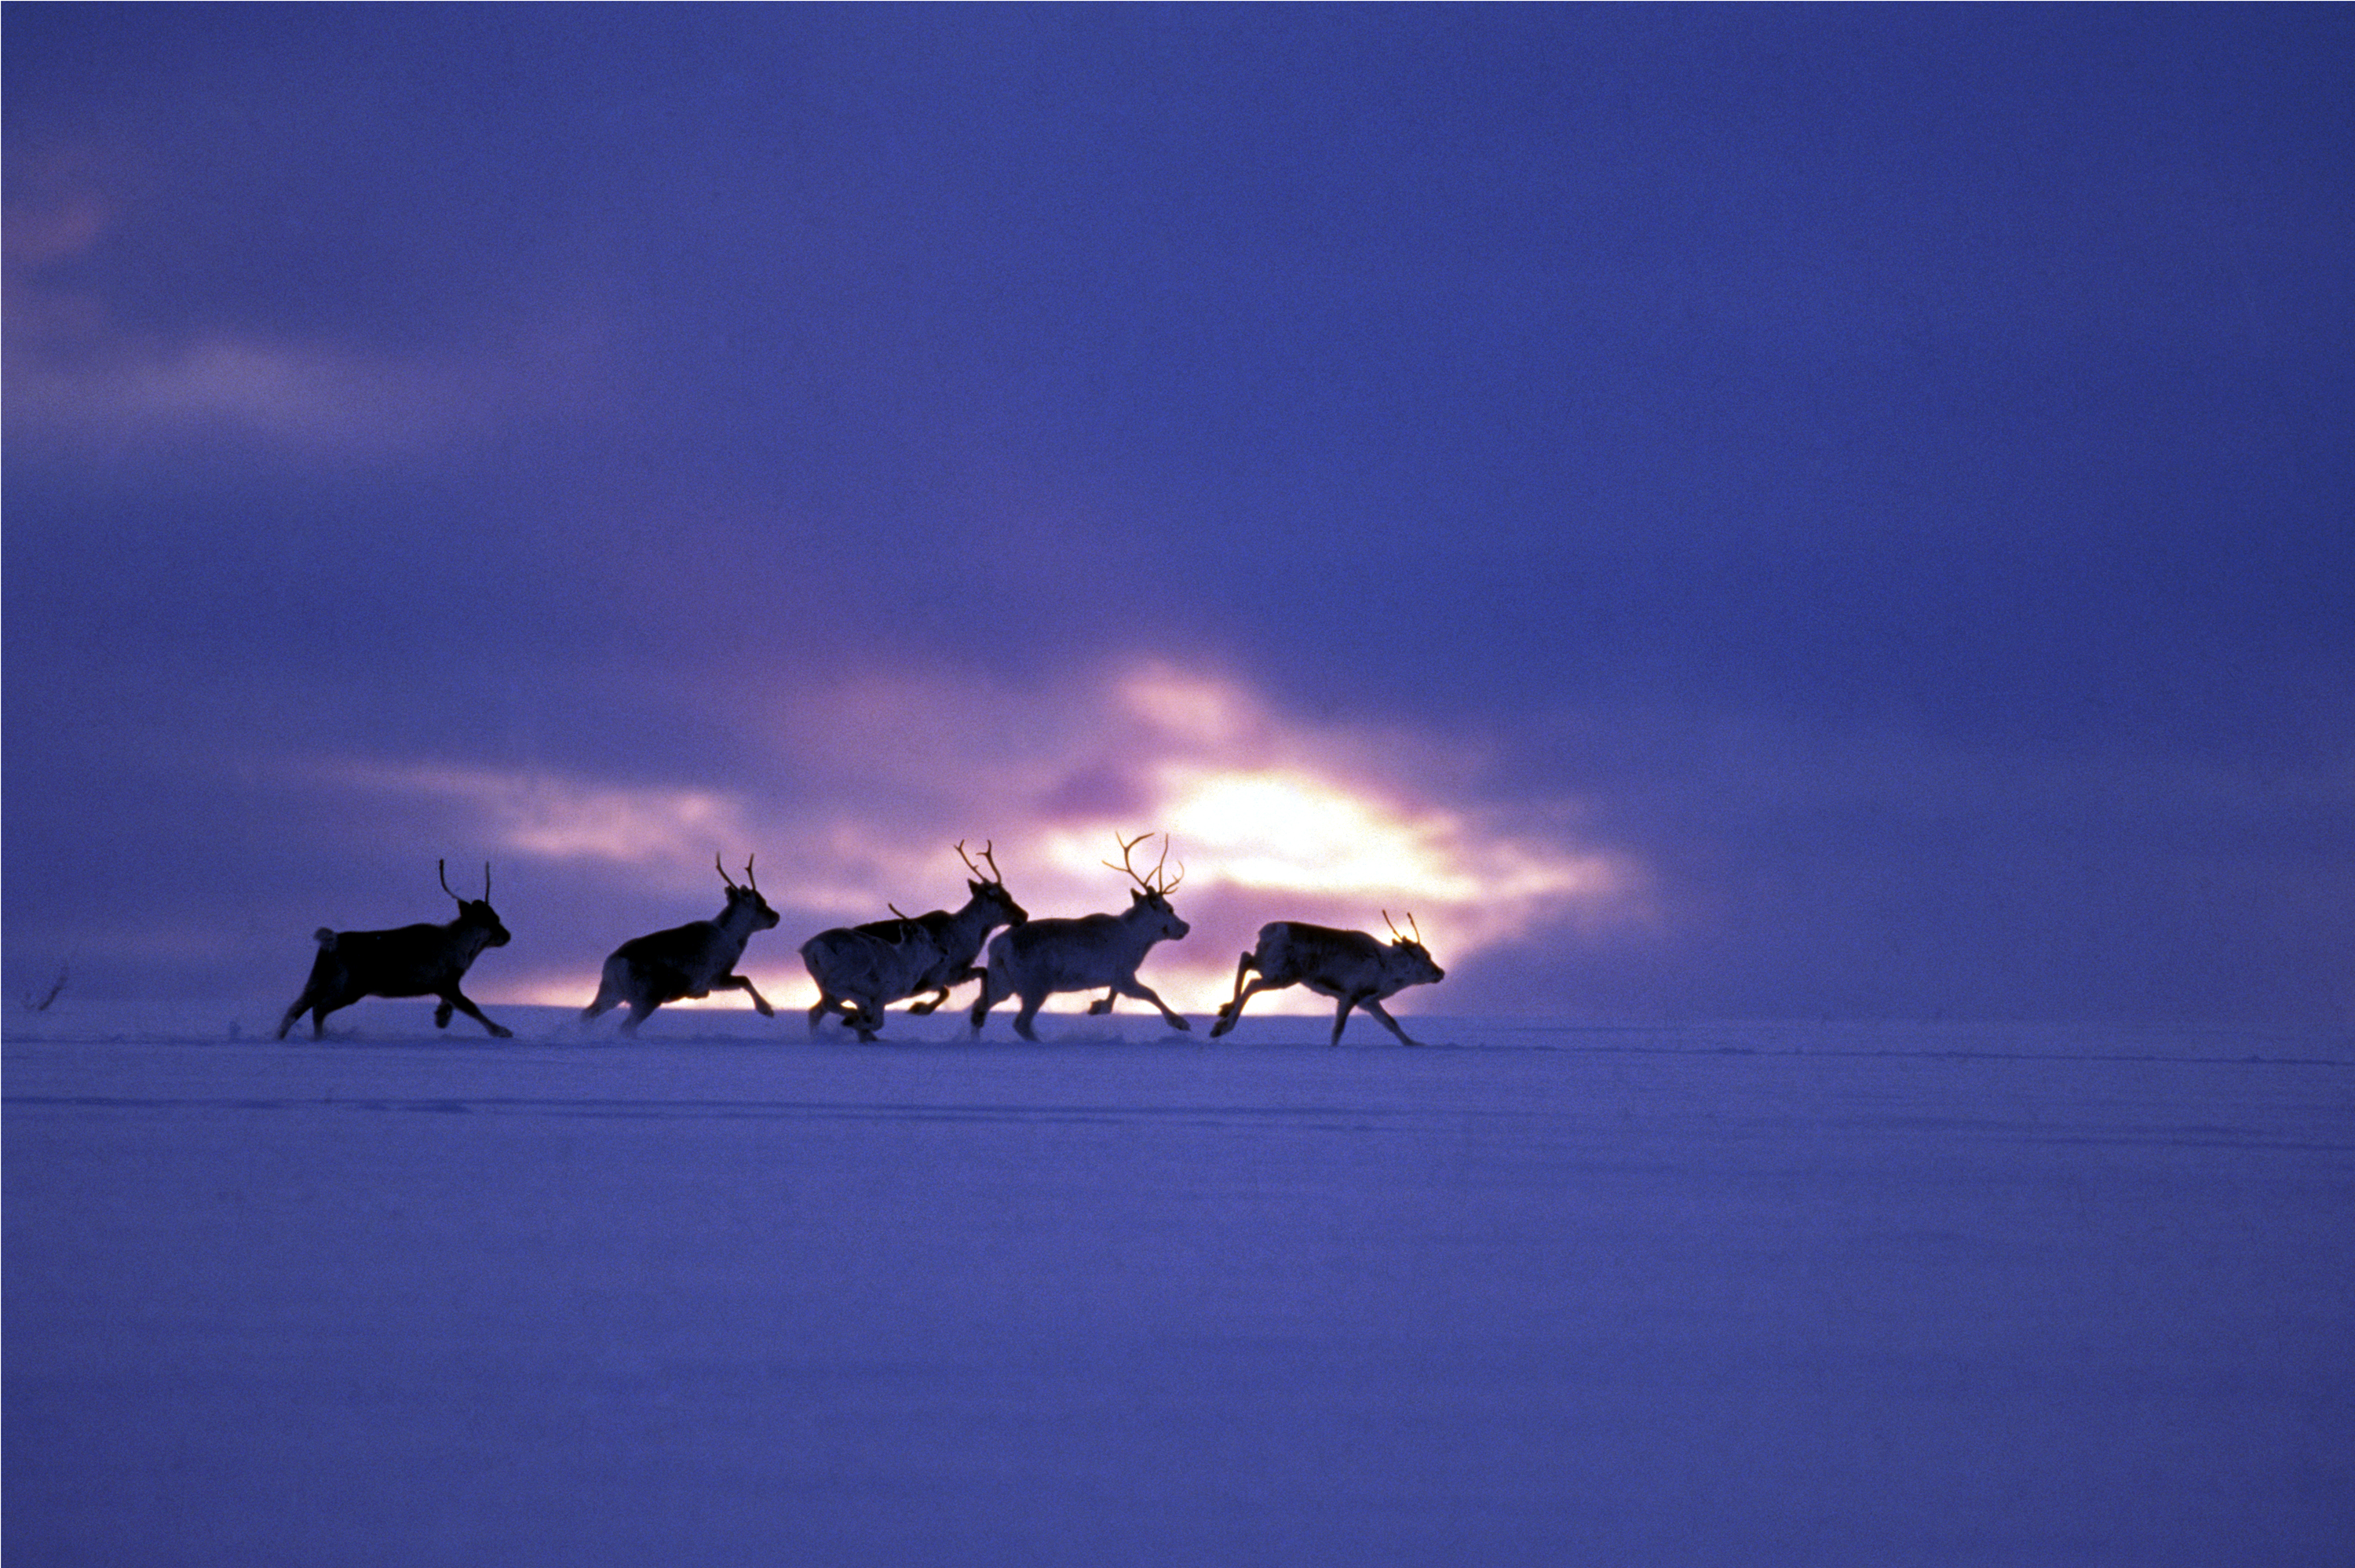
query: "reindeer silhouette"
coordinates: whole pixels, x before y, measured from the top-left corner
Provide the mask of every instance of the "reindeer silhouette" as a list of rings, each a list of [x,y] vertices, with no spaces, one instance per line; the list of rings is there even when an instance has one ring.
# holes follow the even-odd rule
[[[633,1033],[659,1005],[685,998],[702,999],[716,988],[745,991],[762,1016],[773,1016],[773,1009],[746,977],[731,972],[751,934],[775,927],[780,917],[758,891],[749,856],[746,885],[735,885],[715,854],[715,866],[727,887],[727,901],[719,916],[638,937],[623,943],[605,961],[597,995],[582,1012],[584,1022],[625,1001],[630,1009],[622,1032]]]
[[[1190,927],[1176,915],[1167,897],[1183,875],[1164,879],[1168,846],[1166,835],[1162,858],[1149,876],[1136,873],[1130,859],[1135,848],[1151,834],[1141,834],[1135,840],[1119,841],[1124,859],[1120,866],[1136,884],[1130,908],[1120,915],[1094,914],[1076,918],[1033,920],[1000,934],[990,941],[982,992],[970,1013],[973,1033],[979,1033],[994,1003],[1014,994],[1023,1002],[1013,1025],[1019,1036],[1036,1041],[1031,1022],[1049,994],[1106,988],[1107,995],[1089,1007],[1090,1013],[1109,1013],[1117,996],[1125,995],[1154,1004],[1171,1026],[1184,1032],[1191,1026],[1136,978],[1136,970],[1152,946],[1160,940],[1184,938]]]
[[[459,906],[457,918],[447,924],[422,923],[388,930],[340,932],[323,927],[314,936],[320,948],[304,991],[283,1016],[275,1035],[282,1040],[306,1010],[314,1014],[314,1038],[323,1037],[325,1016],[369,996],[397,999],[432,994],[441,1000],[433,1016],[436,1028],[446,1028],[454,1008],[477,1021],[495,1037],[510,1038],[513,1032],[489,1020],[460,989],[460,981],[484,948],[506,945],[512,938],[489,904],[490,872],[486,862],[484,898],[468,901],[447,888],[445,862],[436,862],[442,887]]]

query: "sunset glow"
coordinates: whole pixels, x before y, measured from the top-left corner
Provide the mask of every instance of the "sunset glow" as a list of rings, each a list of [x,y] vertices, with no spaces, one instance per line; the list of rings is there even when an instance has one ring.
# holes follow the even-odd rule
[[[1327,893],[1382,894],[1457,903],[1478,896],[1478,884],[1447,861],[1441,841],[1454,830],[1447,819],[1409,820],[1314,776],[1303,774],[1208,772],[1181,768],[1169,770],[1167,822],[1213,874],[1243,887]]]
[[[1009,886],[1035,916],[1120,911],[1133,885],[1119,874],[1119,841],[1151,832],[1135,863],[1148,874],[1167,848],[1176,905],[1196,928],[1188,940],[1156,948],[1142,972],[1181,1012],[1208,1012],[1230,994],[1236,956],[1269,919],[1301,919],[1386,934],[1382,917],[1414,918],[1442,963],[1458,967],[1482,950],[1552,927],[1578,932],[1657,922],[1644,870],[1630,855],[1530,829],[1525,810],[1507,828],[1473,798],[1442,806],[1473,771],[1459,745],[1425,736],[1302,724],[1238,681],[1157,662],[1124,667],[1073,688],[1007,699],[1007,706],[1061,715],[1055,727],[1023,734],[1020,754],[978,767],[951,764],[932,746],[882,743],[879,734],[960,737],[972,700],[954,681],[905,676],[810,693],[812,719],[787,723],[783,774],[868,803],[855,809],[795,795],[606,783],[547,774],[437,766],[342,767],[336,779],[454,810],[453,837],[485,842],[500,854],[607,868],[646,916],[634,924],[616,913],[612,942],[677,918],[677,901],[709,890],[712,854],[759,854],[765,889],[786,921],[751,944],[741,968],[783,1011],[815,1000],[795,955],[802,939],[829,926],[961,904],[967,873],[953,845],[992,842]],[[503,985],[485,976],[485,993],[518,1002],[578,1006],[593,989],[598,954],[570,966],[523,971]],[[1266,1012],[1325,1012],[1330,1003],[1297,990],[1269,995]],[[1444,1006],[1444,997],[1407,995],[1401,1010]],[[1050,1001],[1050,1011],[1077,1010],[1085,998]],[[732,991],[704,1005],[744,1006]]]

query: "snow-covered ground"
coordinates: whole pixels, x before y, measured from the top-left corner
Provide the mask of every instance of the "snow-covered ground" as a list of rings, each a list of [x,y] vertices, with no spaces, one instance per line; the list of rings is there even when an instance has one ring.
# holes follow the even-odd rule
[[[1042,1045],[898,1017],[876,1047],[736,1012],[665,1012],[633,1043],[545,1010],[491,1007],[518,1038],[431,1030],[424,1004],[368,1002],[336,1016],[328,1040],[269,1040],[270,1012],[74,1005],[5,1020],[5,1549],[10,1568],[59,1564],[2282,1564],[2355,1562],[2355,1042],[2316,1034],[1998,1026],[1622,1026],[1415,1018],[1416,1052],[1362,1019],[1329,1051],[1323,1020],[1254,1016],[1216,1045],[1140,1015],[1044,1018]]]

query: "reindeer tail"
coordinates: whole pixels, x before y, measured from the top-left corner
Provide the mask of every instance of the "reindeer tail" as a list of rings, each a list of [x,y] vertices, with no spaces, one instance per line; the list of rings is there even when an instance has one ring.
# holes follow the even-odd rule
[[[322,927],[314,932],[314,941],[318,943],[323,951],[332,951],[336,948],[339,934],[333,929]]]

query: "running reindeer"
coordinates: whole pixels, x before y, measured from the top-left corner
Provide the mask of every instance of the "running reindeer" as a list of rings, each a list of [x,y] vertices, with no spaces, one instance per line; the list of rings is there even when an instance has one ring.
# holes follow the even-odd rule
[[[1022,999],[1013,1027],[1023,1039],[1036,1041],[1031,1022],[1049,994],[1107,988],[1107,994],[1087,1009],[1091,1014],[1111,1012],[1115,998],[1124,994],[1154,1004],[1171,1026],[1184,1032],[1191,1026],[1136,978],[1136,970],[1152,945],[1161,940],[1184,938],[1190,927],[1175,914],[1167,898],[1184,874],[1165,878],[1168,846],[1166,834],[1162,857],[1150,875],[1138,874],[1130,860],[1135,848],[1151,834],[1141,834],[1135,840],[1119,840],[1124,859],[1119,867],[1136,884],[1130,908],[1122,914],[1034,920],[999,934],[989,944],[982,991],[970,1014],[973,1031],[978,1034],[996,1002],[1012,995]]]
[[[1411,985],[1438,982],[1445,974],[1424,948],[1412,914],[1409,936],[1400,934],[1383,912],[1394,939],[1386,947],[1371,935],[1298,922],[1273,922],[1261,927],[1255,950],[1240,956],[1233,997],[1220,1008],[1209,1035],[1215,1039],[1233,1030],[1249,998],[1261,991],[1304,984],[1315,992],[1339,1000],[1330,1044],[1337,1046],[1350,1010],[1362,1006],[1407,1045],[1417,1045],[1381,1005],[1382,1000]],[[1260,976],[1246,986],[1244,977],[1254,970]]]
[[[597,996],[583,1011],[584,1022],[625,1001],[630,1009],[622,1032],[634,1033],[661,1004],[684,999],[703,999],[715,988],[745,991],[762,1017],[773,1016],[773,1009],[746,977],[731,972],[751,934],[776,927],[780,917],[759,892],[749,855],[746,885],[735,885],[715,854],[715,866],[727,887],[726,906],[718,916],[635,938],[623,943],[605,961]]]
[[[983,976],[974,965],[988,935],[999,926],[1021,927],[1028,916],[1007,893],[994,858],[994,842],[986,845],[981,857],[989,870],[975,863],[961,840],[954,848],[971,873],[968,902],[954,914],[942,910],[822,932],[804,944],[800,954],[821,995],[807,1015],[813,1033],[830,1012],[837,1013],[863,1042],[871,1043],[881,1026],[887,1003],[933,992],[907,1010],[913,1015],[927,1015],[944,1003],[952,988]]]
[[[484,898],[469,901],[447,887],[445,862],[436,862],[442,889],[458,903],[458,916],[448,924],[421,923],[388,930],[339,932],[322,927],[314,936],[320,948],[304,991],[282,1018],[275,1036],[281,1040],[306,1010],[314,1014],[314,1038],[323,1037],[325,1015],[369,996],[397,999],[432,995],[440,999],[433,1017],[436,1028],[446,1028],[454,1009],[477,1021],[496,1038],[511,1038],[511,1031],[489,1020],[460,989],[461,980],[484,948],[506,945],[512,938],[489,904],[490,874],[486,862]]]

